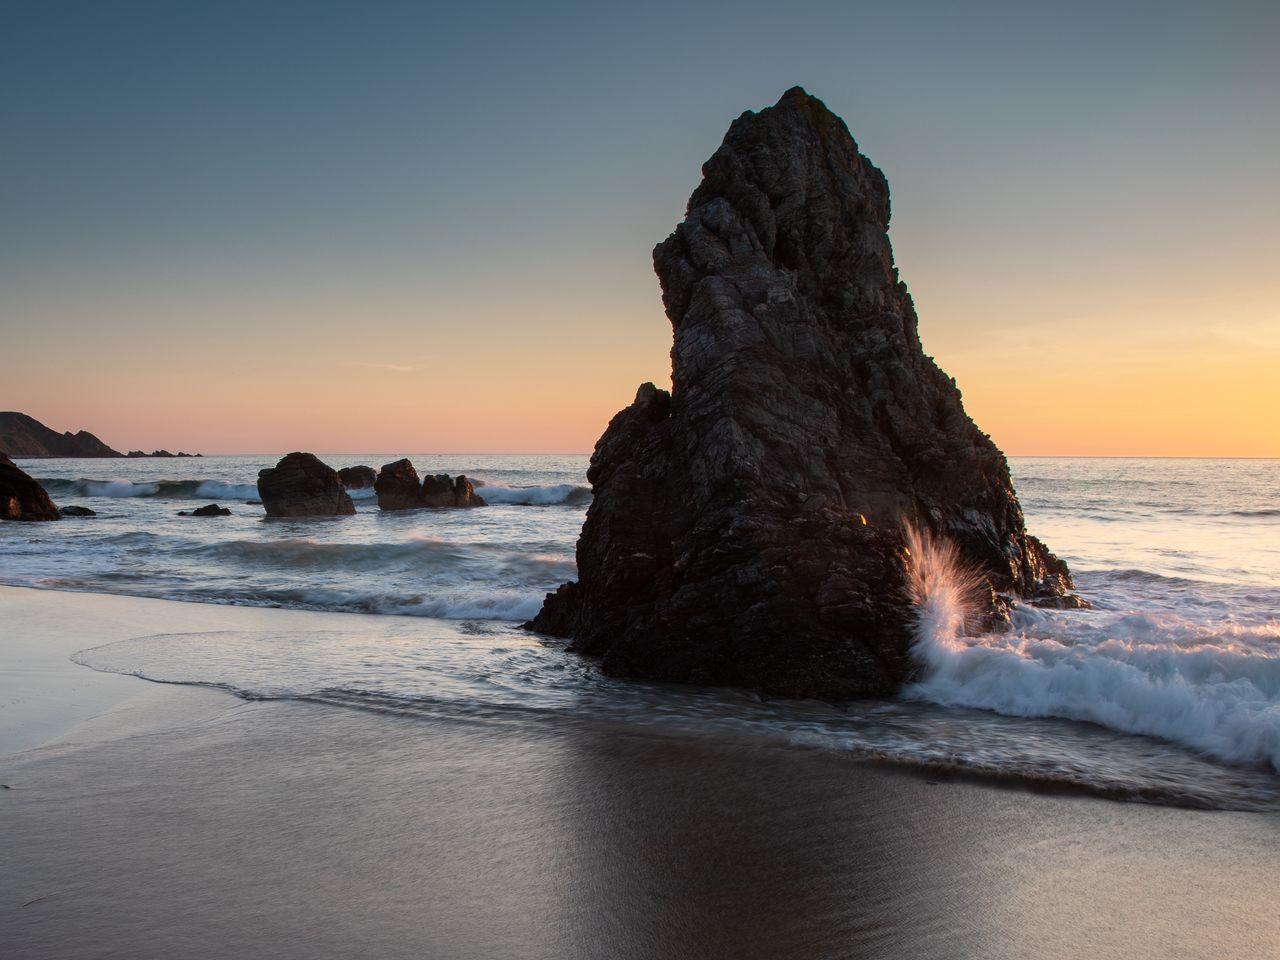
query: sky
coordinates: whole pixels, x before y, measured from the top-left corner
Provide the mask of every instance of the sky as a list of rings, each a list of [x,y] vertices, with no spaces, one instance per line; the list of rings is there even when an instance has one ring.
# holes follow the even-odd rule
[[[649,3],[630,5],[547,3],[0,2],[0,408],[25,411],[58,430],[87,428],[115,447],[233,452],[586,452],[643,380],[668,384],[670,337],[650,252],[672,229],[731,120],[799,83],[834,109],[891,183],[895,259],[918,307],[923,346],[960,385],[969,413],[1009,455],[1280,456],[1280,13],[1276,2],[1179,3]]]

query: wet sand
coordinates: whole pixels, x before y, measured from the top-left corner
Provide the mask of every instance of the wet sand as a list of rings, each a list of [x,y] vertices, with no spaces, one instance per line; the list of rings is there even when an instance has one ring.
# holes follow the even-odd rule
[[[658,958],[979,957],[1215,958],[1268,956],[1280,940],[1280,921],[1270,902],[1280,883],[1280,817],[1273,814],[1210,813],[929,780],[828,753],[658,734],[584,721],[423,720],[292,701],[243,702],[220,692],[99,675],[72,664],[64,675],[30,648],[56,658],[136,630],[209,629],[208,622],[292,616],[286,613],[6,589],[0,593],[0,663],[8,674],[21,635],[31,698],[95,701],[93,720],[71,709],[54,741],[0,760],[0,955],[7,958],[172,957]],[[37,696],[42,669],[60,693]]]

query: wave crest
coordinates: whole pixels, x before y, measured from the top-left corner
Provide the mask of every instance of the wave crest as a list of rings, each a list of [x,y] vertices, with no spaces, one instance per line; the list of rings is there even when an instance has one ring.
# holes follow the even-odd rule
[[[166,480],[134,482],[123,478],[106,479],[76,478],[41,478],[37,480],[53,498],[74,496],[116,498],[155,497],[164,499],[249,500],[258,498],[257,483],[238,483],[216,480]]]
[[[915,592],[919,615],[913,651],[925,668],[924,678],[903,691],[906,696],[947,706],[978,708],[1009,716],[1061,718],[1095,723],[1118,731],[1166,739],[1227,762],[1268,765],[1280,771],[1280,623],[1201,625],[1170,614],[1157,615],[1131,612],[1102,621],[1100,612],[1053,613],[1026,609],[1018,611],[1019,629],[1011,634],[964,635],[963,572],[954,567],[954,550],[924,539],[911,549],[922,553],[911,574],[924,585]]]
[[[591,500],[590,488],[569,484],[524,487],[484,484],[478,488],[479,494],[490,504],[539,506],[556,505],[583,505]]]

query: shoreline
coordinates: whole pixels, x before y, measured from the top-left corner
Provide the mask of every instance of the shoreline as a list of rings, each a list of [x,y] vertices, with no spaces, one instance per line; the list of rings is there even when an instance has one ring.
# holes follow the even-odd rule
[[[0,760],[86,737],[105,739],[166,721],[166,708],[179,705],[186,715],[205,716],[246,702],[234,693],[211,685],[171,683],[95,669],[70,659],[76,653],[121,640],[161,633],[190,633],[213,630],[277,628],[284,622],[301,629],[320,629],[333,618],[365,617],[369,614],[302,610],[105,593],[67,588],[0,585],[0,623],[7,625],[0,646]]]
[[[733,737],[742,745],[786,742],[791,749],[829,751],[845,760],[929,783],[965,783],[988,789],[1194,810],[1280,814],[1280,782],[1271,768],[1217,761],[1165,739],[1060,717],[1006,716],[997,711],[943,706],[909,696],[845,704],[816,702],[819,734],[808,729],[808,701],[781,701],[779,713],[754,712],[755,695],[744,690],[598,678],[600,685],[564,687],[587,697],[582,712],[540,699],[537,683],[493,700],[483,686],[491,670],[511,670],[527,684],[527,671],[541,671],[542,682],[558,685],[560,671],[599,673],[590,660],[566,654],[507,662],[489,658],[489,648],[505,656],[511,647],[546,648],[547,642],[510,621],[460,620],[399,614],[323,610],[101,593],[81,588],[0,585],[0,619],[17,625],[11,636],[0,634],[0,761],[34,749],[91,739],[104,740],[169,723],[168,708],[178,709],[177,720],[199,719],[265,699],[449,721],[466,721],[478,715],[508,723],[535,716],[557,725],[610,725],[621,734],[682,738]],[[379,655],[408,639],[423,647],[411,656],[427,680],[403,703],[361,683],[347,690],[338,674],[279,689],[265,674],[225,673],[208,660],[203,672],[173,674],[94,652],[124,640],[171,639],[199,644],[230,644],[236,634],[276,634],[279,642],[248,656],[268,669],[297,670],[281,647],[302,638],[324,637]],[[977,744],[982,736],[990,749],[1007,751],[1012,744],[1001,724],[1022,724],[1013,737],[1048,738],[1062,743],[1057,760],[988,761]],[[851,710],[855,725],[887,713],[887,719],[871,726],[889,732],[883,738],[855,727],[850,736],[824,722],[841,724]],[[903,746],[892,737],[912,729],[924,749]],[[445,693],[449,682],[466,684],[473,673],[479,687]],[[1133,765],[1126,776],[1113,771],[1115,760],[1127,756]],[[412,682],[393,672],[395,689],[413,690]],[[431,651],[451,648],[458,652],[443,661]],[[474,644],[468,636],[506,637]],[[350,670],[352,661],[328,669]],[[930,736],[929,725],[944,724]]]
[[[1240,894],[1280,886],[1280,814],[1192,811],[926,776],[827,752],[622,727],[581,717],[563,724],[397,715],[294,700],[246,701],[218,690],[102,674],[64,659],[69,653],[129,634],[295,620],[316,624],[335,615],[0,587],[0,616],[26,634],[31,677],[61,697],[63,727],[36,747],[0,757],[0,838],[8,868],[0,873],[0,953],[21,960],[77,960],[115,949],[139,960],[257,955],[267,943],[276,957],[625,958],[1025,957],[1136,960],[1261,955],[1280,938],[1280,919]]]
[[[108,738],[153,724],[164,724],[164,711],[184,700],[202,703],[201,709],[234,704],[237,700],[228,693],[213,699],[194,691],[191,698],[136,677],[94,671],[69,659],[81,650],[150,632],[151,607],[133,604],[172,604],[181,602],[120,597],[108,594],[0,585],[0,622],[7,624],[0,649],[5,669],[0,672],[0,761],[32,751],[86,738]]]

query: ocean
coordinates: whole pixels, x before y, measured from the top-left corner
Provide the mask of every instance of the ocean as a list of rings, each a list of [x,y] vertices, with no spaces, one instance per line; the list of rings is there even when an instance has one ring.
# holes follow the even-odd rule
[[[1011,633],[966,635],[954,611],[925,604],[915,642],[923,675],[896,699],[835,705],[767,700],[743,691],[678,687],[609,678],[553,641],[520,630],[547,592],[575,574],[574,546],[589,500],[585,456],[415,456],[418,473],[467,473],[491,505],[486,509],[380,513],[373,497],[357,495],[354,518],[268,519],[256,501],[256,474],[277,456],[123,460],[20,460],[17,465],[42,482],[59,506],[86,505],[99,515],[52,524],[0,524],[0,582],[22,586],[352,614],[345,629],[161,633],[96,645],[90,623],[77,661],[90,668],[156,680],[218,686],[249,699],[294,699],[355,709],[495,724],[619,724],[684,737],[714,737],[907,765],[935,778],[977,777],[1142,801],[1212,809],[1280,809],[1280,460],[1010,458],[1028,527],[1069,563],[1090,611],[1019,610]],[[331,466],[381,465],[397,455],[322,455]],[[229,518],[189,518],[176,515],[211,501],[231,508]]]

